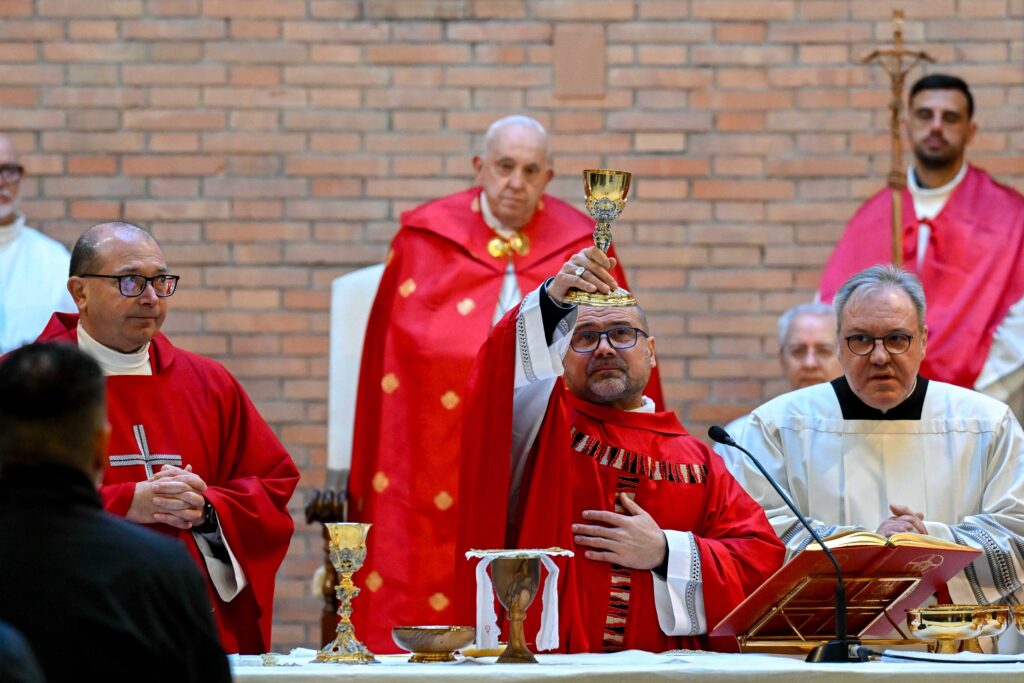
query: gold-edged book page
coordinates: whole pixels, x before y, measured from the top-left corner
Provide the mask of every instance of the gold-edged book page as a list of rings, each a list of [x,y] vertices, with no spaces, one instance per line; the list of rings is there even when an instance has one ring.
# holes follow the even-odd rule
[[[894,534],[887,539],[877,533],[865,530],[852,530],[833,535],[823,539],[826,545],[831,549],[842,548],[854,546],[879,546],[954,549],[964,550],[970,548],[950,541],[930,536],[906,532]],[[814,543],[807,545],[806,550],[820,550],[820,546]]]

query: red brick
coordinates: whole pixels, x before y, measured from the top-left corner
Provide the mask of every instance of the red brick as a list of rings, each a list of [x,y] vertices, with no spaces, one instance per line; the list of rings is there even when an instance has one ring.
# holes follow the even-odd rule
[[[304,16],[306,11],[306,0],[202,0],[202,11],[204,15],[229,18],[239,17],[292,18]]]
[[[143,5],[142,0],[106,0],[100,3],[82,2],[75,0],[38,0],[38,11],[40,15],[54,17],[133,17],[142,15]]]

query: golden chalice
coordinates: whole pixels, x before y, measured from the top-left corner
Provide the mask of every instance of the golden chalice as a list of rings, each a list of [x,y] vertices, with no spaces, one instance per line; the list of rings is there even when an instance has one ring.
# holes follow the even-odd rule
[[[962,649],[981,652],[976,639],[980,637],[996,637],[1005,631],[1009,618],[1009,607],[1001,605],[935,605],[908,611],[907,616],[908,627],[912,635],[917,638],[936,641],[936,652],[942,654],[955,654],[961,647],[961,641],[965,641]]]
[[[492,580],[496,596],[508,613],[510,628],[507,646],[496,663],[538,663],[526,643],[524,624],[527,609],[533,601],[539,589],[541,560],[539,556],[531,557],[500,557],[493,560],[490,565]]]
[[[330,555],[331,561],[341,580],[335,588],[339,604],[338,612],[339,618],[336,638],[317,653],[316,661],[366,664],[377,661],[372,653],[357,639],[351,622],[352,602],[360,591],[353,583],[352,576],[363,564],[366,558],[366,540],[371,524],[361,523],[336,522],[323,524],[328,529]]]
[[[611,224],[621,213],[625,206],[631,182],[631,173],[622,171],[598,169],[583,170],[584,189],[586,198],[586,207],[589,213],[595,220],[594,243],[606,254],[612,244]],[[606,307],[636,305],[636,300],[629,291],[620,287],[607,294],[585,292],[575,289],[570,290],[564,299],[565,303]]]

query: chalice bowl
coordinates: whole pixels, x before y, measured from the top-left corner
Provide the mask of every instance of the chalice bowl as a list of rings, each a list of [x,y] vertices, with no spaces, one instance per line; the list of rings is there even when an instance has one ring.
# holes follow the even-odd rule
[[[620,215],[625,206],[631,182],[631,173],[622,171],[598,169],[583,170],[584,189],[588,213],[595,219],[594,243],[607,254],[612,242],[611,223]],[[636,300],[629,291],[620,287],[607,294],[584,292],[576,289],[570,290],[565,299],[565,303],[606,307],[636,305]]]
[[[498,557],[490,563],[491,575],[495,593],[500,603],[507,611],[510,624],[508,643],[504,651],[498,659],[496,663],[538,663],[526,643],[524,624],[527,609],[537,594],[540,583],[540,573],[541,561],[539,555],[530,557]]]
[[[338,610],[339,620],[336,638],[317,653],[316,661],[365,664],[377,661],[368,648],[357,639],[351,620],[352,602],[360,591],[353,583],[352,576],[364,563],[367,551],[366,540],[371,524],[361,523],[336,522],[325,523],[329,536],[330,559],[340,578],[340,582],[335,588],[339,606]]]
[[[981,651],[977,641],[978,637],[996,637],[1005,631],[1010,615],[1008,607],[1003,605],[934,605],[907,612],[908,627],[913,636],[922,639],[936,641],[935,653],[946,654],[955,654],[961,649],[977,652]]]

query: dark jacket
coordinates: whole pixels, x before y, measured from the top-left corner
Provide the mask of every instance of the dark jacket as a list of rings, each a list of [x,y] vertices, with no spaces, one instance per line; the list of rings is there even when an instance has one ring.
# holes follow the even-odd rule
[[[29,642],[50,683],[99,680],[194,681],[230,681],[229,667],[218,638],[204,582],[192,559],[177,542],[104,512],[94,485],[83,472],[55,465],[11,466],[0,472],[0,618],[18,629]]]

